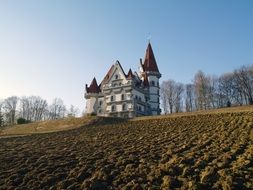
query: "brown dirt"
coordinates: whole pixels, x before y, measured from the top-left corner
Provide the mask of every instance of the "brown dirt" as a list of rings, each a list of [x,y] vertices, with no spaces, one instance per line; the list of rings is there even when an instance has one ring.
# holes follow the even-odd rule
[[[253,146],[252,142],[253,110],[227,113],[212,113],[173,117],[154,118],[142,120],[124,121],[112,124],[101,123],[102,119],[98,122],[68,131],[0,139],[0,189],[120,189],[228,189],[253,189],[253,183]]]

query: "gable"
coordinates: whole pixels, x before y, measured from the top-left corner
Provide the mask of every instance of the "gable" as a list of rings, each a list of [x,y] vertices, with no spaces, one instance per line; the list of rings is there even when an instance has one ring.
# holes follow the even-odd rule
[[[107,81],[105,82],[108,84],[112,84],[116,82],[123,84],[125,84],[127,82],[126,75],[123,69],[118,61],[117,61],[111,71],[110,76],[109,76]]]

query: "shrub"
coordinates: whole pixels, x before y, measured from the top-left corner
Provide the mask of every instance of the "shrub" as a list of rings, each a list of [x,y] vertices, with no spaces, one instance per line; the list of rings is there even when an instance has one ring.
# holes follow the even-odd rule
[[[26,119],[20,117],[20,118],[17,119],[17,124],[25,124],[30,123],[30,120],[26,120]]]

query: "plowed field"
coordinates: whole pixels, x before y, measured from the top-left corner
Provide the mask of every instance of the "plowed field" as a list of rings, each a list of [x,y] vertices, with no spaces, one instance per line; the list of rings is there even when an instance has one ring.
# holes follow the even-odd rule
[[[164,117],[127,121],[111,124],[91,124],[72,130],[46,134],[38,134],[20,137],[4,138],[0,139],[0,189],[104,189],[228,189],[253,189],[253,110],[245,111],[217,113],[196,114],[168,117]]]

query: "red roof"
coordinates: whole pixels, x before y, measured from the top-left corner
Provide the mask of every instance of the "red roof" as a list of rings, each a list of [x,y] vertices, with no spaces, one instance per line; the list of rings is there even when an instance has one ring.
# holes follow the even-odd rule
[[[127,79],[132,79],[134,76],[131,69],[129,69],[129,71],[127,75],[126,76]]]
[[[94,77],[89,87],[88,86],[86,83],[86,92],[89,93],[97,93],[101,92],[100,86],[98,86],[97,82],[95,77]]]
[[[159,72],[155,58],[152,48],[150,43],[149,43],[147,48],[146,51],[144,63],[142,66],[143,66],[144,71],[151,71],[156,72],[160,73]]]
[[[112,73],[114,66],[113,64],[105,76],[100,85],[102,85],[108,82],[109,79],[112,74]]]

